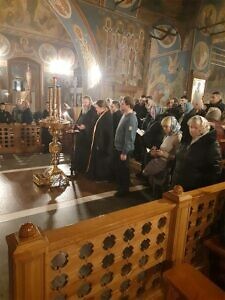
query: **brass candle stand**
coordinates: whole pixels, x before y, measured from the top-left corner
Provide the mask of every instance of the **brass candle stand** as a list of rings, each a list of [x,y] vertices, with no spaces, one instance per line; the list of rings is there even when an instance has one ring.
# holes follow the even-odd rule
[[[39,186],[61,187],[65,186],[69,184],[69,180],[62,170],[58,167],[59,161],[59,155],[62,149],[62,145],[59,141],[59,137],[62,130],[68,128],[70,123],[71,122],[61,119],[61,87],[56,85],[56,78],[53,78],[53,87],[49,87],[48,102],[49,100],[49,116],[45,119],[40,121],[40,125],[48,128],[52,136],[52,141],[49,145],[49,151],[51,155],[51,164],[52,166],[47,169],[42,173],[36,174],[33,175],[33,182]]]

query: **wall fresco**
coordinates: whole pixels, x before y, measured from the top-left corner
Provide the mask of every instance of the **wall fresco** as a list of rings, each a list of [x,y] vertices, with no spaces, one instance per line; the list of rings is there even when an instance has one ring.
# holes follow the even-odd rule
[[[151,64],[149,70],[149,77],[147,90],[147,94],[152,96],[155,102],[159,103],[164,106],[170,96],[175,97],[179,97],[183,94],[186,89],[187,71],[187,65],[188,55],[191,55],[186,52],[177,51],[172,54],[166,54],[160,57],[154,58],[151,60]]]
[[[20,64],[12,68],[13,72],[11,76],[18,76],[25,79],[26,60],[30,59],[40,64],[44,81],[40,85],[44,87],[43,94],[39,95],[37,101],[40,101],[40,107],[44,107],[44,102],[47,98],[47,87],[52,84],[52,78],[54,74],[50,73],[49,65],[53,59],[66,59],[70,64],[72,69],[79,67],[77,55],[72,46],[70,47],[63,47],[64,43],[54,42],[48,43],[32,38],[26,38],[21,31],[21,36],[9,34],[0,34],[0,39],[4,41],[9,41],[6,43],[7,47],[1,48],[5,51],[1,51],[0,60],[1,67],[0,72],[0,90],[11,90],[11,84],[8,80],[8,73],[7,61],[13,58],[23,58],[23,64]],[[70,76],[56,75],[59,77],[62,84],[62,91],[63,101],[73,104],[73,100],[70,91],[73,86],[73,76],[69,75]],[[41,81],[36,75],[36,80],[32,84],[36,84],[35,82]],[[8,100],[12,101],[11,94]],[[34,71],[32,68],[32,74]],[[4,43],[0,45],[5,45]]]
[[[210,0],[205,3],[199,15],[198,22],[200,29],[200,34],[205,36],[209,40],[208,45],[210,52],[209,62],[207,72],[208,70],[209,75],[208,79],[206,83],[205,96],[206,100],[209,100],[210,94],[213,91],[220,91],[224,99],[225,93],[224,83],[225,69],[224,49],[225,45],[224,43],[225,41],[225,1],[223,0],[218,1],[214,0]],[[205,26],[205,27],[209,26],[208,28],[200,28]],[[214,26],[210,25],[218,24]],[[211,38],[209,37],[211,33]]]
[[[161,40],[155,39],[152,38],[151,46],[150,59],[150,63],[148,75],[148,79],[147,94],[152,96],[154,100],[164,106],[166,103],[169,97],[180,97],[186,91],[188,70],[190,63],[190,47],[191,35],[187,35],[184,45],[183,50],[181,50],[181,43],[179,34],[168,24],[160,24],[156,27],[165,30],[170,30],[174,35],[168,35],[165,39]],[[158,37],[165,35],[165,32],[155,29],[151,34]]]
[[[103,26],[99,28],[97,35],[98,42],[102,44],[102,48],[101,55],[103,59],[104,70],[104,74],[106,74],[108,79],[111,79],[113,82],[124,85],[136,86],[140,85],[143,78],[144,62],[145,40],[145,33],[143,29],[139,28],[135,28],[135,26],[128,25],[126,22],[120,20],[116,20],[106,16]]]
[[[57,13],[58,14],[62,17],[67,19],[71,17],[72,12],[70,4],[68,0],[49,0],[49,2],[50,4]]]
[[[51,38],[56,38],[60,40],[70,40],[64,28],[63,27],[54,16],[47,2],[48,1],[32,0],[33,1],[25,0],[9,1],[5,0],[1,0],[0,18],[0,22],[2,26],[8,30],[13,28],[14,33],[18,31],[30,32],[41,35],[41,36],[45,35]]]
[[[141,0],[124,0],[123,2],[116,4],[120,1],[114,0],[105,0],[104,5],[107,8],[111,10],[119,12],[133,17],[136,17],[138,13],[138,10]]]

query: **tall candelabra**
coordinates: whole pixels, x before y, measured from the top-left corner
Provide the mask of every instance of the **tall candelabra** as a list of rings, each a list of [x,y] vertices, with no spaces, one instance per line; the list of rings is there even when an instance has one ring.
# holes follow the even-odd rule
[[[57,80],[54,76],[53,81],[53,86],[48,88],[49,115],[46,119],[40,121],[40,125],[44,127],[48,128],[52,136],[52,141],[49,145],[49,151],[51,155],[51,166],[42,173],[34,174],[33,177],[33,182],[39,186],[44,186],[46,185],[52,187],[60,187],[68,185],[69,181],[68,177],[64,173],[58,166],[59,162],[59,155],[62,149],[62,146],[59,140],[59,138],[61,131],[69,126],[70,122],[65,120],[61,118],[61,87],[57,85]]]

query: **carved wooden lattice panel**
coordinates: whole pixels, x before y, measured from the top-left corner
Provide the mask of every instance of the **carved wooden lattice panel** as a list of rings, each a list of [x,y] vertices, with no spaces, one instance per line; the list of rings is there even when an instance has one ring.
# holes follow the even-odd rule
[[[10,124],[8,125],[1,124],[0,127],[0,153],[15,153],[32,152],[39,151],[40,149],[41,144],[40,137],[40,127],[35,125]]]
[[[40,127],[34,126],[30,126],[26,125],[21,128],[21,137],[22,143],[24,147],[31,147],[35,146],[40,143]]]
[[[69,241],[65,247],[49,252],[49,268],[48,272],[49,278],[48,286],[49,292],[49,299],[55,300],[62,299],[145,299],[144,293],[148,290],[148,294],[160,287],[161,281],[162,262],[166,260],[168,235],[170,222],[170,213],[164,213],[164,214],[130,224],[126,224],[107,233],[107,227],[99,235],[97,234],[89,239],[77,239],[74,235],[73,242]]]
[[[10,148],[14,148],[15,144],[14,137],[14,132],[13,128],[8,126],[9,125],[3,126],[5,125],[1,125],[0,130],[0,147],[1,151],[7,150],[6,151]]]
[[[190,263],[194,264],[198,261],[203,259],[203,256],[201,254],[202,246],[201,239],[208,234],[210,229],[210,225],[215,222],[215,213],[217,209],[219,201],[216,194],[209,194],[206,193],[193,197],[191,205],[188,225],[187,240],[186,244],[184,261]]]

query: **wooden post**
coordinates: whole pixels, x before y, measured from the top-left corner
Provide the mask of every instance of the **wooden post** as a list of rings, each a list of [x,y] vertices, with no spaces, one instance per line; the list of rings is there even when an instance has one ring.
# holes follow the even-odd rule
[[[176,203],[177,205],[175,209],[174,216],[171,218],[174,220],[171,228],[171,232],[173,232],[173,238],[171,234],[169,249],[168,254],[168,259],[172,261],[175,265],[182,262],[184,257],[187,235],[188,223],[190,211],[192,196],[188,194],[183,192],[183,188],[180,186],[175,186],[173,190],[163,194],[163,198],[169,199],[171,201]]]
[[[6,237],[9,250],[9,281],[11,285],[9,288],[10,290],[10,299],[17,300],[47,300],[46,283],[47,282],[46,275],[46,259],[48,242],[45,236],[44,237],[37,227],[31,223],[26,223],[21,226],[19,232],[10,235]]]

